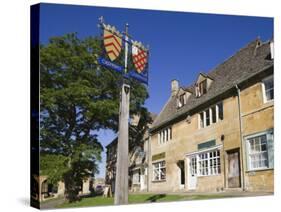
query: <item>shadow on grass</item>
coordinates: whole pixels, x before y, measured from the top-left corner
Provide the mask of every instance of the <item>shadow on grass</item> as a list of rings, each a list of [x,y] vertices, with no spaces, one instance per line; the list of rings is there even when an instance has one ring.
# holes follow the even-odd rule
[[[166,197],[166,194],[156,194],[158,195],[154,195],[146,199],[146,201],[153,202],[157,202],[158,200],[163,198]]]

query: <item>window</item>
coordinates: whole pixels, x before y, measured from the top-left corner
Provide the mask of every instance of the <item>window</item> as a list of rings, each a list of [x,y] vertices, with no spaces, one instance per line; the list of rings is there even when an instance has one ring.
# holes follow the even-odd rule
[[[178,105],[179,108],[185,105],[186,103],[186,97],[185,96],[187,95],[183,94],[179,96]]]
[[[200,128],[203,128],[204,126],[204,114],[202,111],[200,114],[200,123],[199,121],[200,125]]]
[[[209,126],[210,124],[210,112],[208,108],[205,112],[206,116],[206,126]]]
[[[216,115],[217,117],[216,112],[216,106],[212,106],[214,107],[211,107],[211,113],[212,119],[212,123],[216,123],[217,121]]]
[[[162,162],[157,162],[152,164],[153,166],[153,181],[158,181],[165,180],[166,178],[166,166],[165,161],[160,161]]]
[[[221,173],[220,155],[220,151],[219,150],[215,150],[215,151],[206,152],[198,154],[198,176],[202,176],[217,175]]]
[[[206,127],[210,125],[218,122],[218,120],[223,120],[223,103],[221,102],[211,107],[200,113],[199,114],[199,128],[203,128]]]
[[[200,96],[201,96],[206,93],[207,93],[207,80],[206,79],[204,80],[203,81],[199,83],[199,88]]]
[[[199,165],[199,170],[198,174],[204,176],[204,175],[208,175],[208,153],[203,153],[198,155],[199,159],[198,161]]]
[[[172,129],[173,128],[169,127],[170,137],[170,141],[172,138]]]
[[[218,110],[218,118],[221,120],[223,120],[223,103],[221,102],[222,103],[217,104]]]
[[[199,97],[206,93],[207,93],[207,79],[204,80],[199,83],[196,83],[195,86],[195,91],[196,97]]]
[[[249,170],[253,170],[269,168],[273,168],[273,164],[274,160],[273,161],[274,155],[273,157],[274,152],[273,147],[273,132],[266,132],[268,133],[264,133],[254,136],[250,137],[246,139],[247,145],[248,168]]]
[[[193,176],[197,174],[197,158],[196,157],[192,157],[190,161],[190,174]]]
[[[162,130],[158,133],[158,144],[162,144],[166,143],[170,140],[172,139],[172,127],[167,127],[169,128],[166,128]]]
[[[264,98],[265,102],[270,101],[274,99],[274,85],[273,76],[271,76],[263,80],[263,88]]]

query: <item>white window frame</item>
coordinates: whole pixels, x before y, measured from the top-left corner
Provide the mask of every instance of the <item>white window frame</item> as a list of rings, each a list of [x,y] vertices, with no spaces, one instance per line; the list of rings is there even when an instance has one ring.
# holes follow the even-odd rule
[[[268,100],[266,96],[265,81],[267,81],[271,79],[273,80],[273,92],[274,90],[274,80],[273,75],[271,75],[267,77],[262,80],[262,86],[263,100],[264,104],[265,103],[274,101],[274,96],[273,94],[273,99]]]
[[[162,161],[153,162],[152,165],[152,170],[153,168],[152,172],[153,176],[152,181],[165,181],[166,179],[166,161],[164,160],[160,160]],[[163,175],[164,175],[164,179],[161,179],[161,174],[163,171],[164,168],[165,170],[165,171]],[[155,176],[155,171],[158,171],[158,176]],[[162,163],[164,162],[164,164],[162,167]]]
[[[209,149],[203,150],[189,154],[186,154],[186,156],[195,156],[196,160],[196,169],[198,170],[194,170],[192,171],[196,172],[198,177],[202,177],[213,176],[221,175],[222,172],[221,167],[222,166],[221,161],[222,160],[221,155],[221,146],[223,145],[219,145]],[[208,165],[205,168],[207,171],[203,173],[201,166],[201,165],[203,161],[207,161],[206,165]],[[212,166],[211,168],[211,160],[216,160],[216,166]],[[210,153],[213,152],[219,152],[219,156],[217,153],[215,157],[213,153],[212,155],[214,156],[210,157]],[[200,155],[204,155],[202,154],[206,155],[206,158],[202,159],[201,160]]]
[[[273,168],[274,167],[270,167],[269,154],[269,145],[268,147],[269,134],[273,132],[270,130],[268,131],[258,133],[248,136],[245,137],[245,141],[247,161],[247,170],[249,171],[264,170]],[[267,161],[267,166],[263,166],[259,167],[256,168],[252,167],[252,165],[250,157],[251,154],[263,154],[261,153],[250,153],[250,148],[251,150],[250,144],[250,140],[254,139],[255,138],[260,137],[262,136],[266,136],[266,143]]]
[[[214,105],[213,105],[206,109],[198,113],[198,127],[199,129],[208,127],[219,122],[223,120],[219,118],[219,106],[217,105],[222,104],[222,110],[223,108],[223,101],[222,101],[218,103]],[[212,110],[212,108],[215,108],[216,112],[215,111],[216,117],[216,122],[213,123]],[[210,122],[208,126],[205,124],[207,123],[206,120],[206,113],[207,109],[209,112],[209,122]],[[203,126],[201,126],[201,119],[200,114],[203,114]]]
[[[220,150],[218,149],[214,150],[213,150],[200,153],[196,155],[198,163],[197,172],[198,175],[196,176],[209,176],[220,175],[221,173],[221,157]],[[214,166],[213,161],[216,161],[216,166]],[[205,168],[204,166],[202,170],[202,164],[205,164]],[[212,162],[212,167],[211,164],[211,160]],[[211,158],[211,154],[212,152],[212,156]],[[216,154],[216,156],[213,155]],[[204,157],[201,156],[205,155],[204,156]]]
[[[172,141],[172,127],[170,126],[168,127],[167,127],[163,129],[158,132],[158,144],[164,144],[170,141],[171,139]]]

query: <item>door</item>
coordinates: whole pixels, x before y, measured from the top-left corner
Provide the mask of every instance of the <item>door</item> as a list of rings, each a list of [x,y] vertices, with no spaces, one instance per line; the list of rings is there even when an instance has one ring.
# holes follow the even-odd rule
[[[197,179],[197,160],[196,156],[190,156],[188,159],[188,188],[189,190],[193,190],[196,189]]]
[[[234,150],[236,151],[231,151],[227,153],[228,157],[228,187],[231,188],[237,188],[241,187],[241,183],[240,168],[240,162],[239,150]]]

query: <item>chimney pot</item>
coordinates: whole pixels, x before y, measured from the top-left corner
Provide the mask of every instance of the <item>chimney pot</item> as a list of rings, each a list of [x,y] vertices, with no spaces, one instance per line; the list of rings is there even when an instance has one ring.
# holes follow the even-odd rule
[[[178,80],[175,80],[175,79],[171,81],[171,95],[174,96],[176,95],[179,89],[179,84]]]

